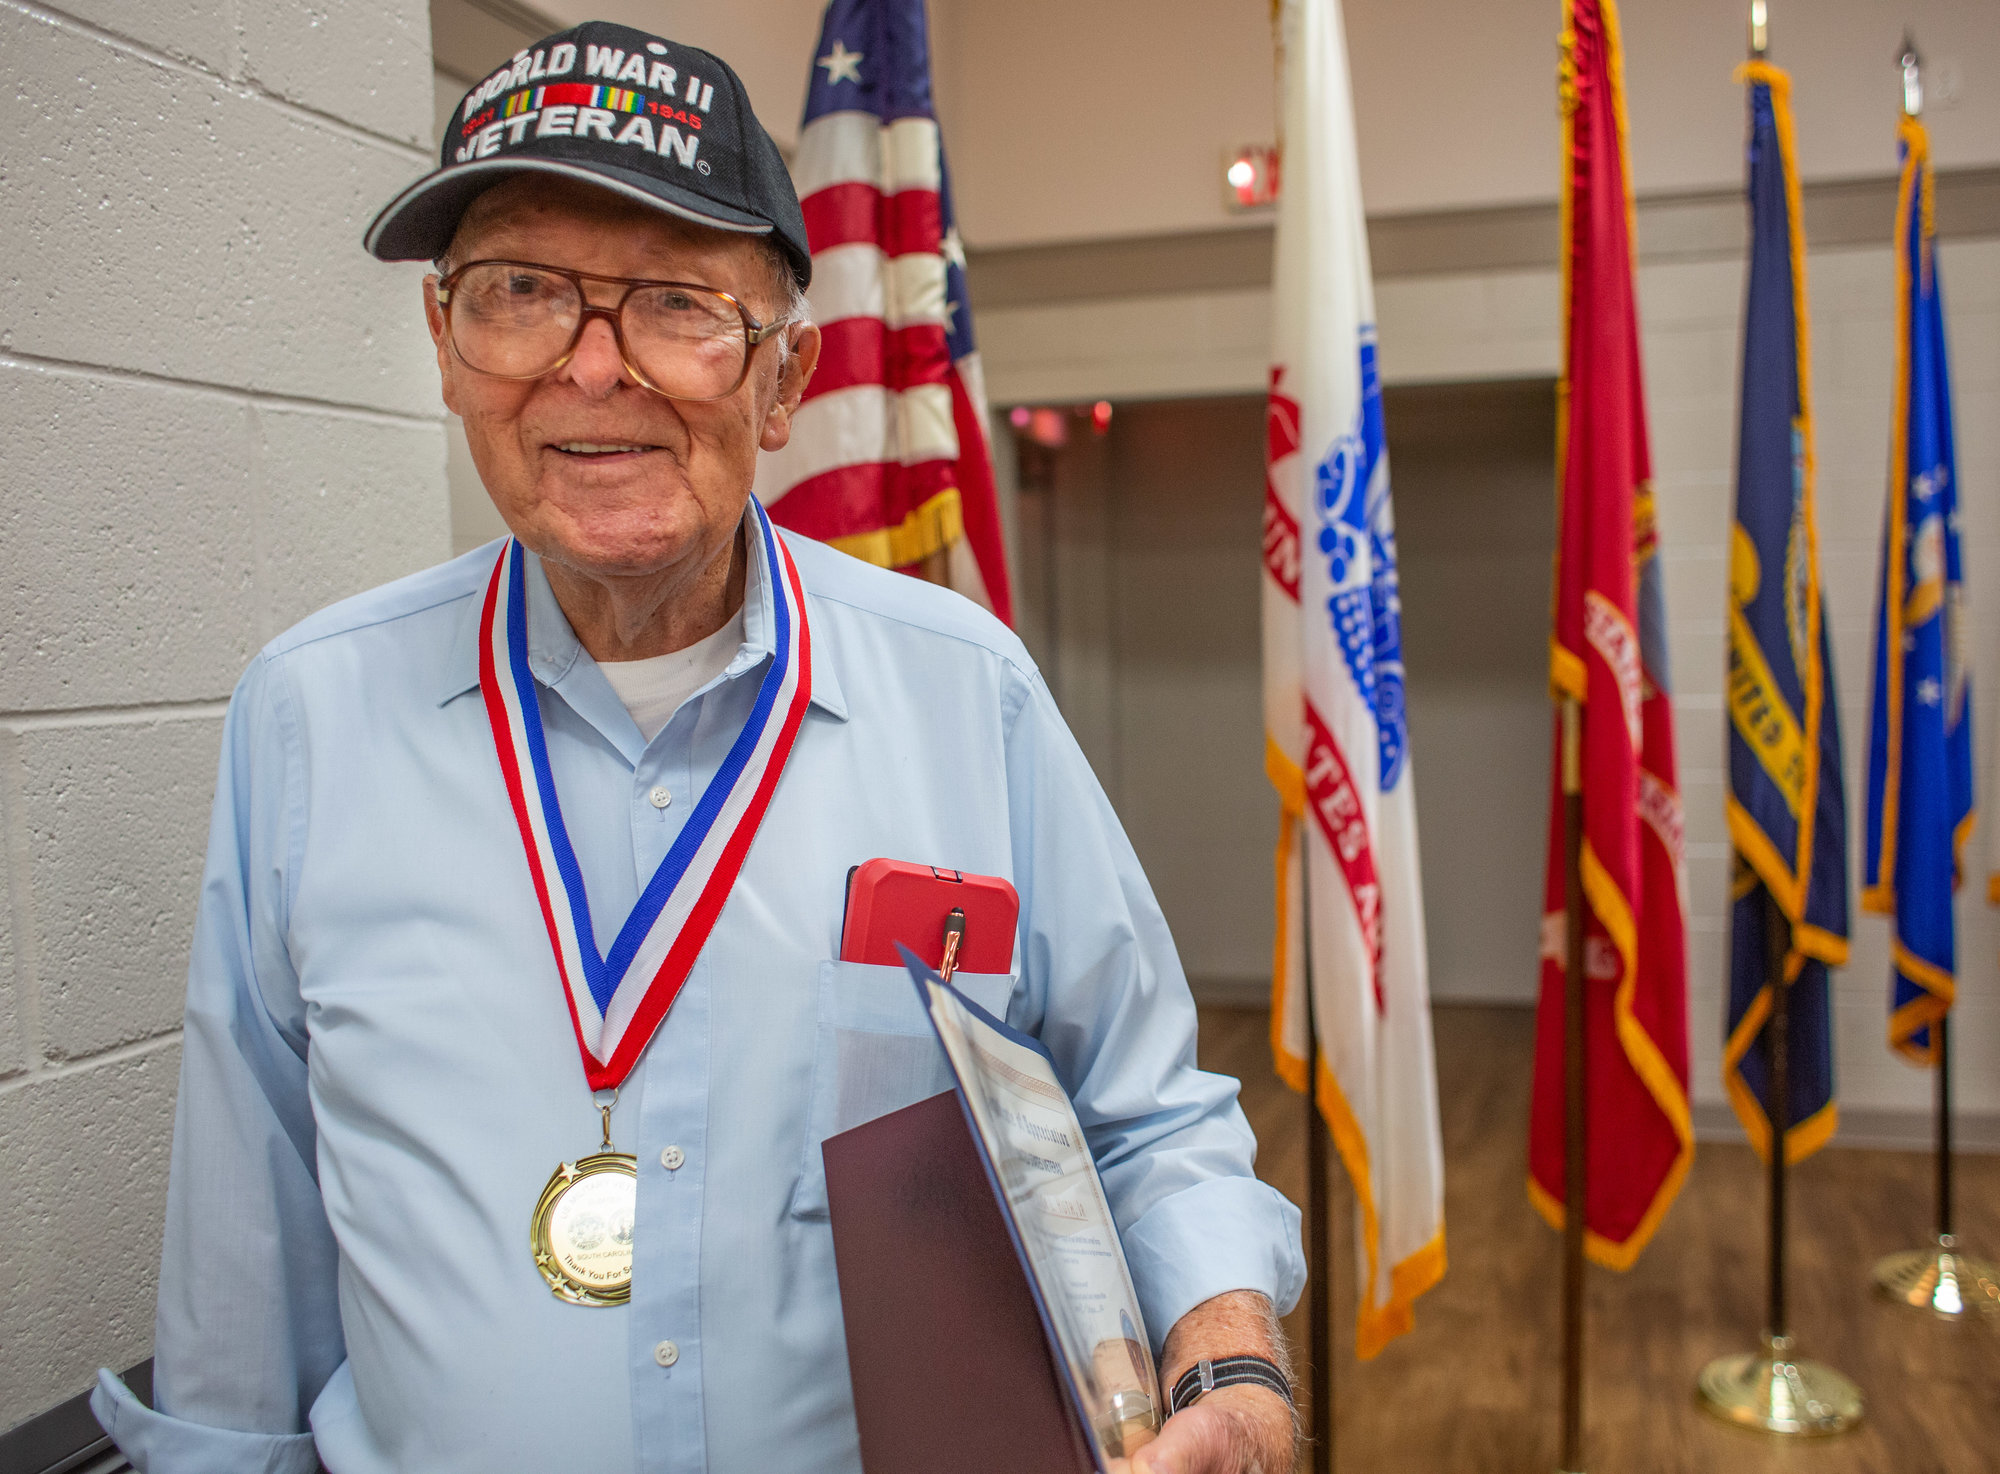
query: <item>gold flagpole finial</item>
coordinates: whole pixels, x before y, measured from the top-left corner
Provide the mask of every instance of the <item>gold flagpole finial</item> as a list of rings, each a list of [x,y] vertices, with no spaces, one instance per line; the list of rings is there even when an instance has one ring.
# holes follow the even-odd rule
[[[1766,0],[1751,0],[1749,11],[1749,48],[1751,59],[1762,61],[1768,52],[1768,9]]]
[[[1923,101],[1921,70],[1921,60],[1910,32],[1906,29],[1898,60],[1902,75],[1904,113],[1913,119],[1921,115]]]

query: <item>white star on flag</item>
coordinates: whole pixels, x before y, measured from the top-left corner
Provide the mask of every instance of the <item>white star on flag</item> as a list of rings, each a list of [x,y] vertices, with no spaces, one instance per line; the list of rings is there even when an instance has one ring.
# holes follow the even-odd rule
[[[947,262],[963,270],[966,266],[966,258],[961,236],[954,226],[944,234],[941,245],[941,251]]]
[[[1919,702],[1927,707],[1937,705],[1941,698],[1942,690],[1940,683],[1933,678],[1925,678],[1916,683],[1916,692]]]
[[[818,59],[816,64],[826,69],[829,86],[844,81],[859,84],[858,68],[865,54],[847,50],[843,42],[837,38],[830,53]]]
[[[1011,604],[972,310],[947,238],[954,225],[942,145],[931,99],[929,39],[924,0],[821,0],[824,18],[809,52],[806,104],[795,155],[794,178],[814,264],[813,306],[826,347],[786,448],[759,459],[755,492],[777,524],[882,567],[924,572],[1009,621]]]

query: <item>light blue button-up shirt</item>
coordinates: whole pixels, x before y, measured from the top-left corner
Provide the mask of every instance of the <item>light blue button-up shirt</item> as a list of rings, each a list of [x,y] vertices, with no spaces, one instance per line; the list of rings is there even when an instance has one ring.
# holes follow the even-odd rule
[[[554,1166],[596,1149],[601,1135],[477,687],[480,601],[497,545],[332,607],[278,638],[251,664],[230,705],[193,952],[155,1342],[155,1412],[104,1372],[92,1408],[135,1465],[154,1474],[312,1471],[316,1452],[332,1473],[859,1470],[857,1442],[819,1144],[831,1132],[944,1087],[937,1045],[901,970],[836,963],[848,867],[878,855],[1011,878],[1022,897],[1015,973],[961,980],[971,994],[1047,1045],[1074,1099],[1116,1214],[1155,1347],[1182,1313],[1215,1293],[1252,1288],[1289,1309],[1304,1283],[1296,1209],[1252,1176],[1254,1143],[1230,1080],[1195,1068],[1195,1010],[1164,921],[1122,830],[1021,644],[960,597],[788,536],[805,588],[812,639],[812,705],[745,867],[681,994],[618,1098],[612,1134],[639,1162],[635,1262],[629,1306],[580,1308],[551,1296],[528,1252],[529,1217]],[[563,807],[596,915],[623,919],[743,724],[774,643],[769,570],[753,537],[742,648],[648,743],[567,624],[537,560],[529,559],[529,655]]]

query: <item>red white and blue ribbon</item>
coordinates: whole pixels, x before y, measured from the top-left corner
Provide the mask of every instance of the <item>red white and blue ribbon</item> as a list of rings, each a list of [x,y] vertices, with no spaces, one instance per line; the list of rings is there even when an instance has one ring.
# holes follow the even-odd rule
[[[589,900],[558,798],[528,654],[525,549],[509,538],[489,580],[481,622],[480,680],[497,752],[592,1090],[613,1089],[625,1079],[670,1007],[714,926],[766,811],[809,704],[811,685],[810,639],[798,571],[755,498],[746,525],[766,570],[775,618],[776,655],[763,678],[750,716],[607,951],[600,953]]]

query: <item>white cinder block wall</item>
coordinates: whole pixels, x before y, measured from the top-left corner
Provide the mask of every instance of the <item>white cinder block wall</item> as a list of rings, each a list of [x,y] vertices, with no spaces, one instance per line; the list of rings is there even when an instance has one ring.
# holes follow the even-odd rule
[[[439,410],[414,268],[386,268],[363,255],[359,236],[378,203],[429,165],[432,103],[428,12],[421,0],[260,0],[259,4],[6,2],[0,5],[0,258],[0,437],[0,908],[0,1430],[85,1389],[99,1363],[124,1368],[149,1356],[185,972],[224,706],[237,676],[261,643],[318,606],[441,559],[450,550]]]

